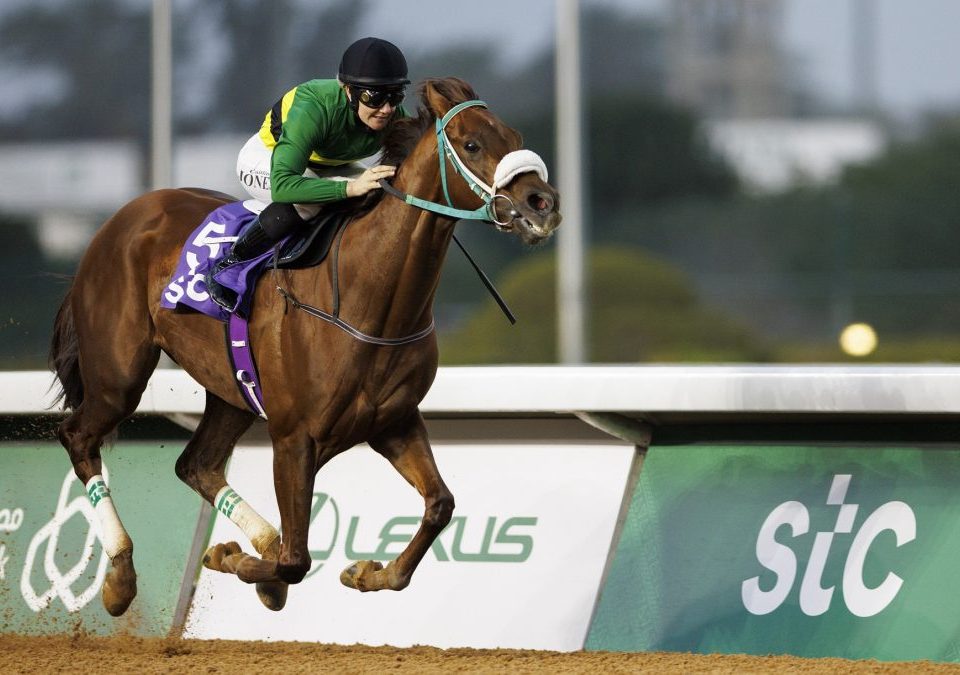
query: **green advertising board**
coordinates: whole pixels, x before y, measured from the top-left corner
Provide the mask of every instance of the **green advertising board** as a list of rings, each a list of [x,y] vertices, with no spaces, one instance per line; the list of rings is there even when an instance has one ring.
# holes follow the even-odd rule
[[[691,445],[652,447],[648,452],[586,642],[586,649],[629,651],[686,651],[704,653],[794,654],[799,656],[960,661],[960,450],[953,446],[879,447],[846,443],[842,445]]]
[[[36,442],[0,443],[0,633],[42,634],[80,631],[100,635],[122,632],[137,635],[166,635],[173,623],[184,574],[200,512],[201,499],[175,477],[174,466],[181,443],[166,444],[159,442],[123,443],[104,451],[105,475],[121,518],[134,543],[134,562],[138,575],[138,595],[122,618],[111,618],[102,606],[100,591],[109,564],[92,521],[96,516],[62,446]]]

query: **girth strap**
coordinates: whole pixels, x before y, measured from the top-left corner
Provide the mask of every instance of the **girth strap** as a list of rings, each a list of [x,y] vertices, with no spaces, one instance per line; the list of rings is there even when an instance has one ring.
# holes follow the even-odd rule
[[[258,373],[250,346],[248,321],[234,312],[229,315],[226,325],[226,332],[228,352],[235,380],[242,396],[251,410],[262,418],[267,419],[263,403]]]

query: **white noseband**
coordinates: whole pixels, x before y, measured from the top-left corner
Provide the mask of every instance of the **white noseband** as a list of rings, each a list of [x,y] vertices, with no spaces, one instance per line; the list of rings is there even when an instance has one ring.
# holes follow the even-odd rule
[[[499,162],[494,173],[494,183],[489,193],[494,194],[496,190],[508,184],[519,174],[529,172],[535,172],[544,182],[548,182],[548,173],[545,163],[539,155],[531,150],[522,149],[506,154]]]

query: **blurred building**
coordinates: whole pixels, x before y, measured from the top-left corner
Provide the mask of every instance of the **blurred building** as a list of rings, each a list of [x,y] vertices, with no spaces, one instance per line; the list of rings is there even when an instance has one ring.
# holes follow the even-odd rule
[[[668,20],[667,43],[667,93],[669,97],[693,108],[710,118],[732,118],[781,117],[789,114],[790,102],[789,83],[781,41],[784,12],[782,0],[672,0]]]
[[[667,27],[666,94],[675,101],[693,109],[705,118],[705,132],[713,148],[733,166],[746,188],[752,192],[776,192],[800,184],[825,183],[837,178],[845,164],[868,161],[882,152],[886,144],[883,128],[868,118],[801,117],[798,113],[790,57],[783,44],[784,0],[671,0]]]

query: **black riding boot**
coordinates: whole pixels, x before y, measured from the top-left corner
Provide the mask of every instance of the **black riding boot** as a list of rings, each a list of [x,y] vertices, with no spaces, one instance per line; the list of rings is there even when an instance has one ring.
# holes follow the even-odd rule
[[[208,273],[205,278],[206,287],[211,297],[217,304],[226,309],[232,311],[237,303],[236,293],[232,290],[221,285],[214,279],[214,275],[226,268],[239,262],[252,259],[267,251],[276,241],[265,231],[259,217],[240,236],[226,256],[219,261]]]

